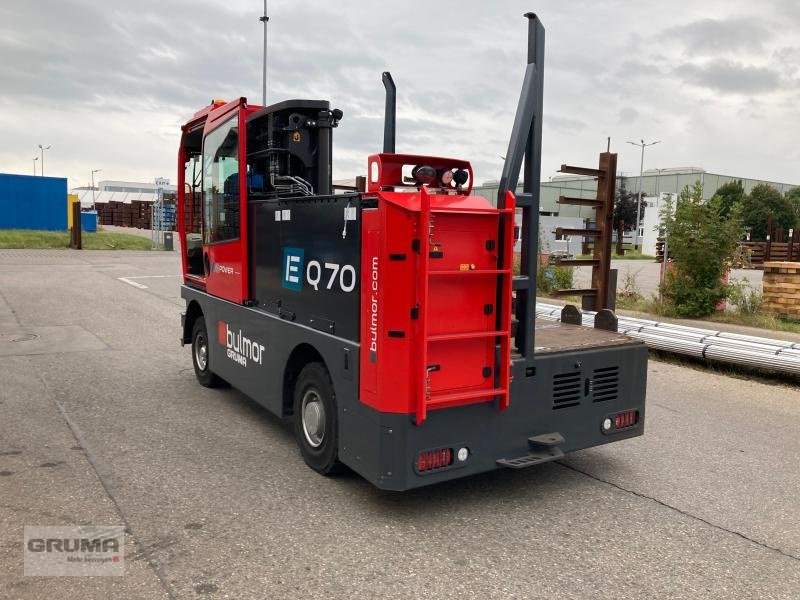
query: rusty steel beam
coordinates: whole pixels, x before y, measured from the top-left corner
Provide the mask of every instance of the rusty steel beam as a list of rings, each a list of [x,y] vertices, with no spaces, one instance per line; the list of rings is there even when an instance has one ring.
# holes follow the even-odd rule
[[[572,295],[581,296],[595,296],[598,294],[598,290],[593,288],[579,288],[575,289],[566,289],[556,290],[551,293],[556,296],[568,296]]]
[[[597,178],[604,176],[604,171],[601,169],[596,169],[573,166],[562,164],[558,172],[564,173],[582,175],[589,176]]]
[[[558,203],[560,204],[577,205],[595,207],[599,206],[601,202],[594,198],[593,199],[572,197],[564,196],[559,196]]]
[[[604,204],[596,208],[596,228],[603,233],[595,239],[593,256],[599,263],[592,269],[592,285],[597,291],[594,297],[594,310],[598,311],[609,308],[609,293],[611,248],[613,225],[613,211],[616,188],[616,170],[617,154],[608,152],[600,153],[598,171],[602,171],[602,176],[598,177],[597,184],[597,199]]]
[[[574,235],[590,237],[598,237],[603,235],[603,232],[598,229],[567,228],[557,227],[555,231],[556,236],[570,235]]]
[[[558,266],[574,267],[583,266],[591,266],[593,267],[599,265],[599,261],[596,259],[569,259],[555,258],[555,265]]]

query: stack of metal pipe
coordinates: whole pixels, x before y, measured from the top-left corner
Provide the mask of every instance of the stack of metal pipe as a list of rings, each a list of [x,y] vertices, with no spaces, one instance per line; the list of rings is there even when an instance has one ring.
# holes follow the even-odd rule
[[[649,347],[664,351],[734,364],[800,375],[800,343],[770,338],[752,336],[617,315],[619,324],[619,332],[642,341]],[[560,317],[562,306],[537,303],[537,318],[558,321]],[[591,311],[582,311],[584,325],[593,326],[595,313]]]

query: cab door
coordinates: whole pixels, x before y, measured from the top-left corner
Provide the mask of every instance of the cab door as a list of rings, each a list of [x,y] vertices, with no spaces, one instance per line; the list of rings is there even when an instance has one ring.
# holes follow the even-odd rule
[[[207,293],[237,303],[243,303],[247,296],[247,239],[245,177],[244,102],[240,101],[221,108],[218,115],[213,113],[204,130],[202,158],[203,232],[203,259]]]

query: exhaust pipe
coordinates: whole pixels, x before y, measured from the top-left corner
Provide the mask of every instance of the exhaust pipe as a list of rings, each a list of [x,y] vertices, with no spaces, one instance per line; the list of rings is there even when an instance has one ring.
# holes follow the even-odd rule
[[[396,121],[396,86],[389,71],[382,72],[382,81],[386,91],[385,110],[384,138],[383,153],[395,153]]]

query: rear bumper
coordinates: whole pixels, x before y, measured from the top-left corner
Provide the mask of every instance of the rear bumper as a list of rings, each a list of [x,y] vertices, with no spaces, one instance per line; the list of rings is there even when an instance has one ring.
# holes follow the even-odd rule
[[[339,449],[342,461],[382,489],[404,490],[492,470],[504,465],[514,468],[536,464],[559,458],[565,453],[639,436],[644,433],[647,348],[640,343],[621,346],[537,355],[534,375],[526,378],[523,364],[514,365],[510,407],[505,411],[499,411],[494,402],[431,411],[423,425],[413,424],[413,415],[381,413],[363,406],[340,409],[341,439],[348,442]],[[443,449],[451,449],[452,465],[421,473],[416,466],[420,451]],[[603,431],[603,420],[623,411],[637,411],[636,424],[619,430]],[[543,434],[560,434],[564,441],[552,446],[541,445]],[[468,456],[464,462],[458,460],[457,453],[460,448],[467,448]],[[539,453],[542,460],[515,461]]]

